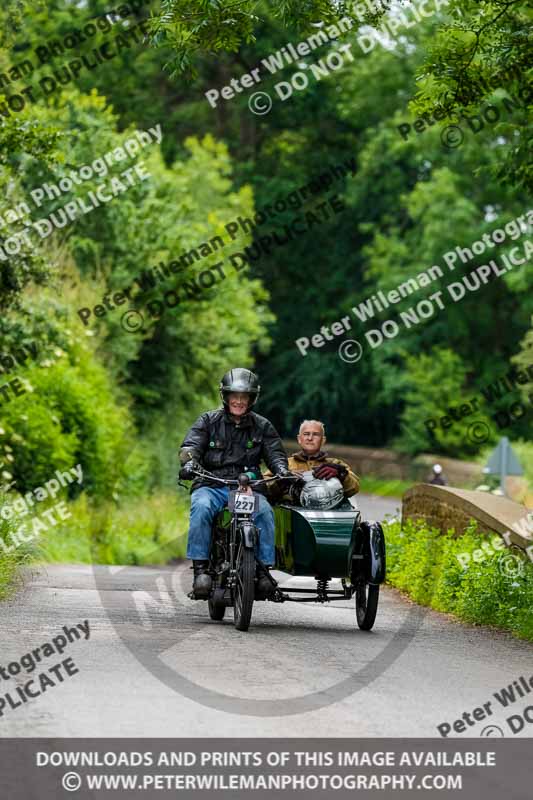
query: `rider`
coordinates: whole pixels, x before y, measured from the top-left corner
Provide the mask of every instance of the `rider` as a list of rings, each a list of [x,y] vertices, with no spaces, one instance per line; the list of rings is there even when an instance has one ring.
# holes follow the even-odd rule
[[[359,491],[359,478],[345,461],[330,456],[321,449],[326,440],[324,424],[320,421],[314,420],[305,420],[301,423],[297,440],[302,449],[289,457],[289,469],[293,472],[302,472],[311,471],[314,478],[325,480],[335,477],[339,480],[343,488],[345,498],[349,498]],[[289,489],[284,498],[292,502],[298,502],[299,494],[303,484],[297,482]],[[271,487],[270,497],[274,501],[279,501],[279,491],[275,485]]]
[[[432,473],[428,482],[431,484],[444,486],[448,484],[442,470],[442,466],[439,464],[435,464],[432,469]]]
[[[246,368],[233,368],[224,375],[219,386],[223,408],[203,413],[195,422],[185,437],[180,450],[181,469],[179,478],[192,479],[194,470],[204,468],[220,478],[235,479],[242,473],[247,473],[251,479],[261,479],[260,462],[264,460],[268,468],[275,474],[285,476],[289,474],[286,454],[277,431],[269,421],[251,410],[261,392],[257,376]],[[212,522],[215,516],[227,503],[229,489],[206,478],[197,478],[193,481],[187,551],[187,557],[193,560],[194,577],[193,590],[197,598],[208,596],[212,583],[208,570]],[[272,509],[265,497],[260,494],[258,511],[253,515],[260,532],[259,551],[256,555],[266,568],[257,565],[257,592],[259,597],[271,595],[277,585],[267,569],[274,564],[274,517]]]

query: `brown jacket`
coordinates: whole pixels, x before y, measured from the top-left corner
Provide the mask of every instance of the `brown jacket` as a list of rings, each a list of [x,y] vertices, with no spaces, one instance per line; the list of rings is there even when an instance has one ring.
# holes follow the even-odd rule
[[[325,463],[331,463],[340,464],[347,468],[348,471],[342,483],[346,498],[351,497],[359,491],[359,478],[351,469],[349,464],[341,459],[330,457],[326,452],[320,451],[315,457],[307,457],[303,451],[299,451],[288,458],[288,468],[293,472],[303,472],[311,470],[315,467]],[[269,490],[269,496],[273,502],[280,502],[287,499],[287,495],[280,499],[272,485],[272,494]],[[266,477],[272,473],[265,473]]]

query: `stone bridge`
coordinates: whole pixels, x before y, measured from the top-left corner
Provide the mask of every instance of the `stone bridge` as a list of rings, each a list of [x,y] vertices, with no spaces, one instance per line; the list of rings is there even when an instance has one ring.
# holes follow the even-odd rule
[[[530,553],[533,545],[533,514],[524,506],[506,498],[488,493],[424,484],[418,484],[404,493],[402,501],[402,523],[408,519],[424,519],[428,524],[444,532],[453,527],[457,535],[462,534],[472,518],[478,522],[480,530],[501,535],[509,532],[508,543]]]

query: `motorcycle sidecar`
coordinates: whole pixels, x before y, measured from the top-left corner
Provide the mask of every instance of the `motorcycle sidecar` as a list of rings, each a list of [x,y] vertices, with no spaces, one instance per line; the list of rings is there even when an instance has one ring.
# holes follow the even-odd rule
[[[380,523],[371,521],[362,521],[360,511],[347,502],[337,508],[329,511],[321,511],[286,505],[279,505],[274,508],[275,520],[275,545],[276,557],[275,568],[294,576],[314,578],[317,582],[316,590],[278,586],[278,601],[313,602],[327,602],[347,599],[355,595],[355,608],[358,627],[369,631],[373,626],[377,611],[380,584],[385,580],[386,562],[384,534]],[[342,590],[327,588],[331,578],[341,578]],[[287,592],[315,596],[292,598]]]

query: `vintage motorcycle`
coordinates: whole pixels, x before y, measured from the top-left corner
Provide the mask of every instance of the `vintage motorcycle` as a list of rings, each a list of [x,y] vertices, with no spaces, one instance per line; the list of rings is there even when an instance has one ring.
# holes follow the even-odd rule
[[[283,504],[274,507],[276,558],[274,568],[293,576],[304,576],[316,579],[316,589],[277,586],[269,600],[273,602],[326,602],[349,599],[355,595],[356,620],[360,629],[368,631],[374,626],[378,605],[380,584],[384,582],[386,566],[385,541],[381,525],[377,522],[362,521],[360,512],[351,499],[333,509],[324,511]],[[248,631],[255,597],[256,561],[255,553],[259,532],[252,518],[258,503],[258,495],[253,492],[254,487],[279,479],[278,476],[253,481],[243,474],[236,480],[221,479],[204,470],[197,470],[194,474],[214,481],[230,488],[227,508],[220,512],[214,519],[208,570],[214,583],[207,601],[210,617],[219,621],[223,619],[227,607],[233,607],[235,628],[241,631]],[[340,578],[342,589],[331,589],[328,584],[332,578]],[[301,475],[295,474],[282,481],[301,480]],[[294,598],[293,594],[314,595]],[[192,591],[187,595],[192,599],[197,599]],[[252,493],[246,493],[247,487],[252,488]]]

